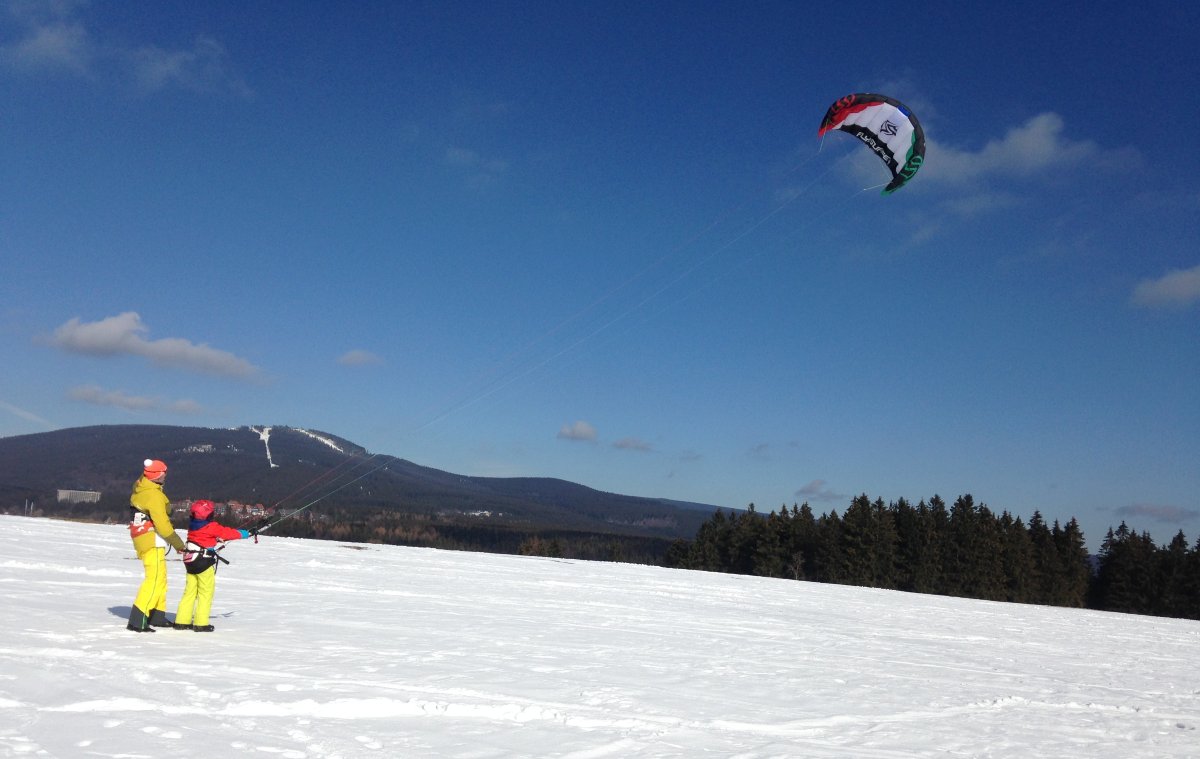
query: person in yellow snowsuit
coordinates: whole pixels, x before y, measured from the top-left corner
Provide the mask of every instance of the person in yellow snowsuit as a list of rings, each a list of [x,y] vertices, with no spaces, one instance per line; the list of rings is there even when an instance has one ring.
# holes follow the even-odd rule
[[[127,629],[139,632],[155,632],[154,627],[170,627],[171,623],[166,619],[167,573],[165,554],[168,545],[183,554],[187,546],[176,533],[171,523],[168,508],[169,502],[163,490],[167,467],[163,461],[147,459],[144,463],[143,476],[136,481],[133,487],[130,500],[131,519],[129,529],[135,551],[143,564],[145,575],[134,601]]]

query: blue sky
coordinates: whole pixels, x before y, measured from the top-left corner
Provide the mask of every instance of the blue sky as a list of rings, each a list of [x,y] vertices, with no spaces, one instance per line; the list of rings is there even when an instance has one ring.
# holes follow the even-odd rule
[[[0,436],[95,424],[290,425],[333,432],[377,451],[466,475],[561,477],[607,491],[769,510],[807,500],[818,512],[844,508],[855,494],[915,500],[968,493],[997,511],[1079,520],[1093,548],[1121,520],[1166,542],[1180,528],[1195,542],[1200,522],[1200,161],[1192,147],[1200,72],[1200,10],[1188,3],[1093,4],[1084,15],[1035,4],[911,4],[889,16],[858,4],[760,3],[83,3],[5,2],[0,18]],[[829,103],[853,91],[880,91],[905,101],[921,118],[929,142],[925,167],[908,186],[885,198],[886,169],[849,135],[815,136]]]

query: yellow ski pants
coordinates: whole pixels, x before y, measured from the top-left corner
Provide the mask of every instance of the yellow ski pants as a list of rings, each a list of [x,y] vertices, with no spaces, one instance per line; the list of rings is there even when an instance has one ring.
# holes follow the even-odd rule
[[[185,589],[179,605],[175,619],[175,624],[203,626],[209,624],[209,617],[215,589],[215,581],[216,565],[196,574],[187,573]]]
[[[139,554],[144,567],[144,577],[134,601],[134,607],[148,617],[152,612],[156,610],[165,612],[167,592],[167,569],[165,557],[165,548],[156,547]]]

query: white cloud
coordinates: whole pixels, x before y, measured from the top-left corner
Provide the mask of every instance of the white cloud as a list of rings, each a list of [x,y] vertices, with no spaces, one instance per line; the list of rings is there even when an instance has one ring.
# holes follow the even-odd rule
[[[485,158],[473,151],[465,148],[451,147],[446,150],[446,160],[450,165],[473,169],[492,174],[502,173],[508,169],[508,162],[502,159],[491,159]]]
[[[654,450],[652,445],[635,437],[627,437],[613,443],[613,447],[623,450],[641,451],[646,452]]]
[[[972,194],[967,194],[949,199],[944,203],[944,207],[959,216],[972,217],[995,211],[1017,207],[1026,202],[1016,194],[1001,192],[980,192]]]
[[[448,165],[468,171],[467,181],[469,185],[476,188],[485,187],[495,182],[508,168],[508,162],[501,159],[492,159],[486,158],[471,150],[459,147],[451,147],[446,149],[445,160]]]
[[[179,338],[163,338],[151,341],[142,336],[149,331],[136,312],[128,312],[87,324],[76,317],[57,328],[49,342],[56,347],[68,352],[97,356],[135,355],[145,358],[159,366],[239,379],[253,379],[261,376],[261,370],[248,361],[228,352]]]
[[[1135,288],[1131,298],[1132,303],[1139,306],[1155,308],[1185,308],[1200,302],[1200,265],[1184,270],[1174,270],[1157,279],[1150,279],[1140,282]]]
[[[355,349],[347,352],[337,359],[337,363],[347,366],[356,366],[377,365],[383,363],[382,359],[377,355],[371,352],[360,349]]]
[[[73,388],[68,391],[67,397],[73,400],[94,405],[114,407],[134,411],[152,410],[158,406],[158,401],[147,397],[131,396],[119,391],[106,391],[95,385],[86,385]]]
[[[806,501],[829,502],[846,500],[847,497],[834,491],[827,487],[826,481],[819,479],[815,479],[810,482],[796,491],[796,496]]]
[[[72,400],[95,405],[119,408],[130,411],[166,411],[182,414],[197,414],[202,410],[199,404],[191,400],[165,401],[155,398],[129,395],[120,391],[105,390],[95,385],[83,385],[70,389],[66,395]]]
[[[558,433],[557,438],[573,441],[595,442],[597,435],[596,429],[590,424],[585,421],[580,420],[562,427]]]
[[[153,92],[174,86],[198,92],[212,92],[225,91],[247,98],[253,94],[247,85],[233,73],[227,52],[221,44],[212,38],[199,36],[190,50],[166,50],[151,46],[121,53],[135,81],[143,91]]]
[[[1107,149],[1090,140],[1075,140],[1065,133],[1065,122],[1057,113],[1047,112],[1033,117],[1023,125],[1010,129],[1003,138],[991,140],[977,152],[956,149],[932,139],[927,139],[926,161],[918,176],[920,180],[961,184],[996,176],[1027,177],[1056,169],[1087,164],[1103,167],[1126,167],[1140,164],[1140,154],[1131,148]]]
[[[168,411],[181,414],[198,414],[203,410],[200,404],[190,399],[182,399],[168,402],[163,408]]]
[[[478,164],[479,159],[478,155],[473,151],[463,148],[451,147],[446,149],[446,162],[451,165],[465,167],[473,167]]]
[[[0,63],[10,69],[28,73],[57,73],[89,78],[123,80],[145,92],[154,92],[173,87],[200,92],[226,92],[243,97],[252,96],[251,90],[234,71],[226,50],[218,41],[202,35],[198,36],[190,49],[165,49],[149,44],[138,47],[107,44],[94,36],[80,16],[81,3],[60,0],[56,2],[14,2],[9,5],[10,14],[22,29],[19,37],[11,43],[0,47]]]
[[[88,72],[92,58],[92,47],[86,31],[81,25],[69,23],[53,22],[31,28],[24,37],[12,44],[0,47],[0,60],[9,67],[30,72],[42,70],[47,71],[63,71],[82,76]]]
[[[31,412],[6,402],[0,400],[0,408],[24,420],[33,422],[42,426],[49,428],[55,427],[52,423]]]
[[[1146,518],[1156,521],[1171,524],[1177,524],[1181,522],[1194,520],[1200,517],[1200,511],[1173,506],[1148,504],[1135,504],[1116,509],[1117,514],[1124,517],[1135,517]]]

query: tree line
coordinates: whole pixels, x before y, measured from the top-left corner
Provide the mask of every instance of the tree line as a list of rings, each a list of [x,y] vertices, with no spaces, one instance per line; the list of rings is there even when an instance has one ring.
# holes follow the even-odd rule
[[[416,513],[381,507],[341,504],[331,501],[277,522],[263,535],[340,541],[352,543],[374,543],[560,558],[662,565],[672,540],[665,538],[572,529],[530,522],[510,522],[443,515],[433,511]],[[34,517],[50,517],[121,525],[129,520],[128,496],[104,492],[98,502],[87,503],[39,505],[31,512]],[[221,522],[229,526],[245,528],[276,520],[222,515]],[[174,513],[171,519],[176,529],[187,529],[187,514]],[[25,514],[22,504],[14,507],[0,506],[0,513]]]
[[[1190,547],[1181,530],[1167,546],[1157,546],[1147,533],[1132,532],[1124,523],[1108,532],[1097,556],[1089,556],[1078,521],[1048,524],[1036,510],[1027,522],[1006,512],[998,514],[964,494],[949,507],[937,496],[914,505],[903,499],[888,504],[863,494],[853,499],[846,511],[816,515],[807,503],[762,515],[752,505],[745,511],[718,509],[689,541],[562,529],[548,525],[500,523],[494,521],[450,519],[432,512],[417,514],[382,508],[326,504],[274,525],[268,535],[632,563],[863,586],[953,596],[1200,619],[1200,540]],[[34,514],[120,524],[128,519],[127,497],[105,494],[97,504],[62,504]]]
[[[675,541],[667,552],[666,565],[683,568],[853,585],[1001,601],[1076,607],[1200,619],[1200,541],[1190,550],[1182,531],[1167,547],[1157,548],[1147,533],[1136,534],[1123,523],[1116,531],[1110,529],[1096,560],[1089,556],[1083,534],[1076,520],[1049,525],[1036,510],[1027,524],[1007,512],[997,514],[968,495],[961,496],[949,507],[937,496],[914,505],[903,499],[889,503],[863,495],[856,497],[842,515],[835,510],[817,517],[807,503],[762,515],[752,505],[742,513],[719,510],[701,526],[693,541]]]

